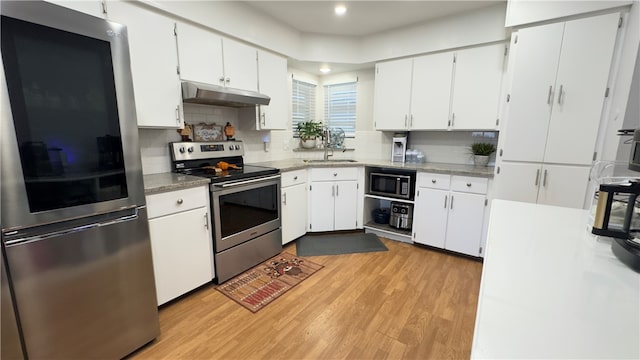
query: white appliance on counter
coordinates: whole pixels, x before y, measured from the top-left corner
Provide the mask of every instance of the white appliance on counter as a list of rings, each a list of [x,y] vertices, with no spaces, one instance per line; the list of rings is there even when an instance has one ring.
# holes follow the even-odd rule
[[[407,141],[408,137],[407,133],[395,133],[393,138],[392,147],[392,153],[391,162],[398,162],[405,163],[405,156],[407,148]]]

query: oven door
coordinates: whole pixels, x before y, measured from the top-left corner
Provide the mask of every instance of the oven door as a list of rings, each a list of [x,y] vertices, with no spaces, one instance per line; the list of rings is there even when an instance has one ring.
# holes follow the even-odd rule
[[[280,217],[280,174],[261,178],[228,182],[211,185],[212,209],[214,228],[214,244],[215,252],[218,253],[279,228],[281,224]]]

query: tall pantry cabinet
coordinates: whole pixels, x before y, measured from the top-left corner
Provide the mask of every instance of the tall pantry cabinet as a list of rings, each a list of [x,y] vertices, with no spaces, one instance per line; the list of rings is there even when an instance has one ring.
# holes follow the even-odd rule
[[[607,91],[607,84],[618,28],[620,13],[613,13],[593,17],[521,29],[512,35],[510,74],[511,82],[507,97],[506,122],[502,133],[495,179],[496,198],[540,203],[578,208],[583,207],[591,163],[596,157],[595,148],[602,111]]]

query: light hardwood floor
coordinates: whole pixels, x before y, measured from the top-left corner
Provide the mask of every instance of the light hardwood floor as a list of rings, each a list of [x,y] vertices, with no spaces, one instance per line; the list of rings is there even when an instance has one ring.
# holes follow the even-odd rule
[[[307,257],[312,261],[326,266],[255,314],[245,309],[215,290],[215,284],[208,285],[160,309],[161,336],[132,355],[132,359],[301,359],[468,359],[470,355],[482,266],[478,261],[386,239],[382,239],[390,251],[329,256]],[[285,250],[295,255],[295,243],[285,245]]]

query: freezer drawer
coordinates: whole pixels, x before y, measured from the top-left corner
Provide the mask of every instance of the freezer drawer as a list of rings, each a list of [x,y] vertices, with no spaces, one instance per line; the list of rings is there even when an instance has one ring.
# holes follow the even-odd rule
[[[9,271],[15,294],[17,310],[25,342],[27,356],[32,359],[47,358],[121,358],[159,335],[159,326],[146,209],[140,207],[137,212],[112,219],[96,224],[91,224],[6,242],[6,252]]]

